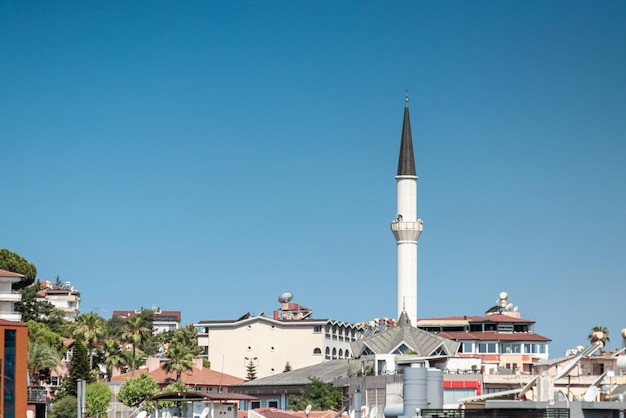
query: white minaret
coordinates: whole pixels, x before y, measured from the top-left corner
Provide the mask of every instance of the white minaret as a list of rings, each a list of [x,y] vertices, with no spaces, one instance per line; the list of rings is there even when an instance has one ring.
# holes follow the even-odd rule
[[[408,104],[408,91],[406,95],[398,169],[396,177],[397,185],[397,214],[390,226],[397,243],[397,315],[399,319],[402,312],[406,310],[409,320],[414,324],[417,318],[417,242],[423,229],[422,220],[417,218],[417,180],[413,150]]]

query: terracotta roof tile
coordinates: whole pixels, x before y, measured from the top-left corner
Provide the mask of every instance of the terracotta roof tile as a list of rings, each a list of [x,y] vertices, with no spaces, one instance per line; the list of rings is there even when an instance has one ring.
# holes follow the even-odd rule
[[[0,277],[14,277],[23,278],[24,276],[24,275],[17,273],[11,272],[6,270],[0,269]]]
[[[226,386],[242,384],[245,380],[231,375],[225,374],[206,368],[201,370],[194,367],[192,371],[186,371],[181,374],[181,381],[186,384],[192,386],[196,385],[217,386]],[[146,373],[159,384],[168,384],[175,381],[176,375],[174,372],[167,374],[163,369],[159,368],[151,372],[143,370],[135,371],[135,377],[139,377],[142,373]],[[122,382],[131,377],[131,372],[116,376],[111,379],[114,382]]]
[[[494,331],[490,332],[476,332],[454,331],[444,331],[437,334],[442,337],[454,340],[469,340],[492,341],[528,341],[547,342],[551,341],[550,339],[534,333],[524,333],[520,332],[514,333],[498,333]]]

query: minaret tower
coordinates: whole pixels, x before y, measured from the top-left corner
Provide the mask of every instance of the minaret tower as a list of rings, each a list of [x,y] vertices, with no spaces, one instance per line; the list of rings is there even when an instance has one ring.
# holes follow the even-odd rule
[[[397,184],[397,214],[390,226],[397,243],[397,315],[398,319],[405,310],[412,324],[417,320],[417,242],[423,229],[422,220],[417,218],[417,180],[413,150],[408,103],[408,91],[406,94],[399,160],[396,178]]]

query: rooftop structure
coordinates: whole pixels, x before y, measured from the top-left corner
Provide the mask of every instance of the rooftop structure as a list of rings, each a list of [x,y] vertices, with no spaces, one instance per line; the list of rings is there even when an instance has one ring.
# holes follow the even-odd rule
[[[80,313],[80,292],[73,287],[70,281],[60,282],[58,279],[57,282],[45,281],[41,282],[41,288],[37,294],[38,299],[47,301],[57,308],[64,312],[65,317],[69,320],[73,322]]]
[[[164,311],[159,307],[155,305],[152,305],[151,310],[154,314],[153,325],[153,334],[158,334],[174,330],[179,329],[181,321],[181,311]],[[114,310],[112,316],[126,319],[138,314],[144,310],[143,308],[136,310]]]
[[[416,324],[418,328],[461,343],[459,353],[467,357],[479,357],[483,365],[483,372],[494,374],[498,372],[498,368],[528,373],[532,372],[533,366],[543,360],[548,359],[549,355],[548,345],[551,340],[534,332],[533,328],[535,321],[521,318],[517,309],[512,310],[508,302],[508,295],[502,291],[500,299],[506,301],[503,307],[500,301],[497,306],[501,306],[502,310],[491,308],[482,316],[452,316],[448,317],[419,319]]]
[[[283,294],[279,299],[281,306],[270,318],[263,313],[255,315],[247,313],[234,320],[201,321],[193,325],[198,329],[198,343],[204,350],[203,357],[211,362],[211,366],[232,375],[246,377],[247,367],[251,364],[255,367],[258,378],[281,373],[287,368],[301,368],[334,359],[346,359],[351,357],[350,343],[361,337],[363,330],[361,326],[329,319],[312,319],[312,309],[291,302],[291,294]]]

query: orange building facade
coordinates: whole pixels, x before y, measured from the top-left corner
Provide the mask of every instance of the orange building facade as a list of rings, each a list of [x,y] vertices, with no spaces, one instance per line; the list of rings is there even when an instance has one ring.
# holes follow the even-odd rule
[[[28,332],[28,328],[25,324],[0,319],[0,392],[2,395],[0,398],[0,416],[3,418],[21,418],[26,417],[27,401],[27,388]]]

